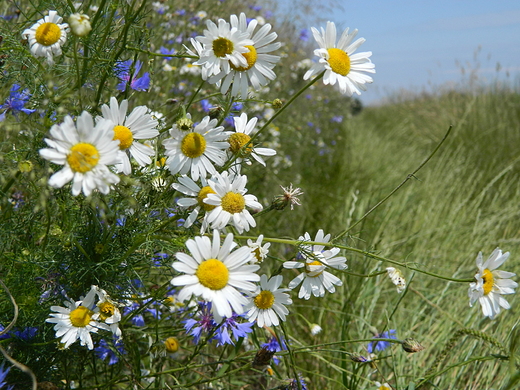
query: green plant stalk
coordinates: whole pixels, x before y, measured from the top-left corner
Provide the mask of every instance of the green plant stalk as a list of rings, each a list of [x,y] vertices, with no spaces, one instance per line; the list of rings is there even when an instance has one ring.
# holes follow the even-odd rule
[[[474,278],[468,279],[461,279],[449,277],[426,271],[409,265],[405,263],[390,259],[359,249],[343,245],[336,245],[333,246],[348,251],[357,253],[382,262],[386,262],[421,273],[430,276],[437,278],[460,283],[469,283],[474,282]],[[294,246],[298,246],[302,244],[302,241],[298,240],[294,240],[274,238],[268,238],[264,237],[263,241],[276,243],[287,244]],[[332,246],[331,243],[327,243],[311,241],[305,241],[305,245],[320,245],[328,247]],[[237,234],[236,239],[255,239],[258,237],[248,236],[238,236]]]

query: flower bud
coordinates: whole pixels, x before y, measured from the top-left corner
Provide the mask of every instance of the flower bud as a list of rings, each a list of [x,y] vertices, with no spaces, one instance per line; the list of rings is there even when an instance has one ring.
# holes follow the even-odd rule
[[[193,120],[192,122],[191,118],[185,117],[180,119],[176,122],[176,124],[177,128],[182,131],[189,131],[191,130],[193,126]]]
[[[75,13],[70,15],[68,21],[72,31],[72,33],[80,37],[86,36],[92,29],[88,16],[84,14]]]
[[[419,352],[425,349],[416,339],[412,338],[407,338],[402,341],[402,347],[406,352],[413,353]]]
[[[175,337],[169,337],[164,342],[166,350],[169,353],[174,353],[178,351],[179,349],[179,342],[177,338]]]
[[[272,101],[272,105],[274,109],[278,109],[282,108],[283,104],[283,102],[282,100],[277,98]]]

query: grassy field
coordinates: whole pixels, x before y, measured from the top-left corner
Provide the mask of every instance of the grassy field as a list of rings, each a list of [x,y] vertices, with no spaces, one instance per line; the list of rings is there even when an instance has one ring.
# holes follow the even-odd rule
[[[351,231],[346,243],[391,259],[403,261],[428,271],[450,277],[471,278],[475,271],[474,259],[480,250],[486,259],[495,247],[512,252],[506,268],[514,272],[520,265],[517,255],[520,241],[518,162],[520,115],[520,95],[508,90],[482,90],[471,92],[451,92],[368,108],[344,123],[338,144],[329,163],[324,157],[321,163],[292,168],[302,173],[301,187],[304,191],[304,210],[275,221],[276,229],[285,226],[294,227],[314,225],[336,233],[349,226],[388,194],[424,161],[452,126],[449,137],[429,162],[397,192]],[[517,296],[508,297],[513,309],[503,312],[494,322],[483,318],[479,307],[468,307],[467,284],[454,283],[403,270],[407,279],[414,278],[405,297],[399,297],[384,275],[366,279],[350,275],[339,293],[318,309],[314,306],[302,307],[301,312],[309,321],[321,321],[324,331],[316,343],[336,340],[339,332],[346,339],[371,338],[370,326],[379,329],[396,329],[400,338],[414,336],[427,348],[420,353],[406,357],[396,349],[383,355],[393,355],[392,363],[383,368],[389,382],[397,381],[399,389],[420,377],[439,357],[449,339],[460,329],[468,328],[484,332],[508,348],[518,316]],[[454,368],[433,381],[440,389],[502,389],[509,378],[508,363],[492,360]],[[457,364],[478,356],[504,353],[487,342],[464,334],[450,348],[440,367]],[[330,360],[342,368],[336,368],[319,359],[307,363],[310,376],[336,378],[339,370],[353,370],[352,365],[342,362],[340,353],[331,353]],[[367,274],[390,266],[348,252],[349,272]],[[345,351],[364,353],[357,347],[343,345]],[[314,379],[313,385],[323,387],[328,380]]]

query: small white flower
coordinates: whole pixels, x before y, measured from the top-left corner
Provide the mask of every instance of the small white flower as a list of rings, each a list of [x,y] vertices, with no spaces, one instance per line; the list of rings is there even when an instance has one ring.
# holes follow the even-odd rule
[[[160,132],[156,129],[158,122],[148,113],[149,109],[145,106],[137,106],[127,117],[128,104],[128,100],[123,100],[119,106],[116,97],[111,97],[109,106],[105,104],[101,107],[103,118],[112,121],[113,125],[113,138],[120,141],[118,156],[120,161],[115,167],[118,172],[122,172],[127,175],[131,173],[131,165],[128,153],[137,161],[140,166],[146,166],[152,163],[150,156],[155,155],[155,150],[147,145],[139,142],[136,140],[151,139],[157,137]],[[98,120],[102,117],[97,117]]]
[[[69,16],[69,24],[73,34],[82,37],[87,35],[92,29],[89,16],[84,14],[74,13]]]
[[[346,258],[341,256],[335,256],[340,252],[340,248],[332,248],[326,251],[324,245],[308,245],[302,244],[300,252],[304,262],[292,261],[288,261],[283,264],[284,268],[291,269],[295,269],[304,268],[304,272],[295,277],[289,284],[288,288],[293,289],[302,283],[298,296],[300,298],[309,299],[311,294],[317,297],[323,297],[327,289],[331,294],[335,292],[335,285],[340,286],[343,284],[341,280],[332,274],[326,271],[327,267],[343,270],[347,268],[346,262]],[[328,243],[330,237],[330,233],[325,236],[322,228],[317,232],[314,242]],[[311,241],[310,233],[305,233],[304,237],[299,238],[302,242]]]
[[[250,239],[247,240],[247,243],[250,248],[254,256],[253,261],[255,263],[261,263],[267,257],[271,243],[266,243],[262,246],[263,237],[265,236],[261,235],[257,238],[256,242],[254,242]]]
[[[267,166],[261,156],[272,156],[276,155],[276,151],[269,148],[258,148],[253,145],[253,143],[250,143],[252,134],[257,122],[258,118],[254,117],[249,120],[246,113],[242,113],[239,117],[234,117],[235,129],[235,133],[232,133],[229,137],[228,142],[230,146],[230,152],[234,155],[240,155],[234,162],[232,170],[236,173],[240,173],[241,162],[245,159],[246,164],[251,164],[251,163],[248,157],[251,156],[258,162],[264,166]]]
[[[79,339],[82,346],[87,346],[91,351],[94,347],[90,333],[95,333],[100,329],[108,330],[108,326],[95,320],[95,300],[97,293],[96,287],[92,286],[91,291],[81,300],[76,302],[72,301],[64,301],[66,308],[58,306],[51,306],[51,310],[55,312],[50,314],[50,318],[45,321],[55,324],[54,329],[56,332],[56,337],[61,337],[61,341],[64,345],[64,348],[68,348],[74,342]]]
[[[92,117],[86,110],[77,118],[76,125],[70,116],[66,116],[62,124],[52,126],[50,130],[51,139],[43,139],[50,148],[41,149],[39,152],[42,157],[56,164],[64,165],[63,169],[51,176],[48,183],[51,187],[60,188],[72,180],[72,194],[76,196],[82,191],[87,197],[95,188],[106,195],[109,191],[111,184],[119,183],[119,177],[110,171],[107,166],[118,163],[119,140],[113,140],[113,123],[108,120],[99,120],[95,126]]]
[[[97,307],[96,313],[94,314],[93,319],[97,320],[104,323],[108,325],[113,334],[119,338],[121,337],[122,333],[119,327],[119,322],[121,319],[121,313],[117,306],[117,303],[112,300],[108,295],[105,290],[95,286],[96,290],[99,300],[96,305]]]
[[[235,26],[232,28],[229,23],[222,19],[218,19],[218,26],[210,20],[206,20],[207,29],[203,31],[204,36],[197,36],[196,40],[202,44],[202,48],[199,60],[194,64],[202,65],[207,69],[207,73],[203,73],[203,76],[210,77],[223,71],[226,74],[231,71],[231,65],[238,67],[248,67],[247,59],[242,55],[250,51],[245,45],[252,45],[253,41],[248,38],[249,33],[238,30]]]
[[[406,288],[406,281],[400,270],[397,269],[393,267],[387,267],[386,270],[388,273],[388,275],[394,285],[396,285],[398,293],[402,293]]]
[[[322,332],[322,327],[320,325],[316,324],[311,324],[310,327],[311,334],[314,336]]]
[[[476,264],[478,271],[475,277],[476,281],[470,284],[468,293],[471,307],[478,300],[482,308],[483,314],[493,320],[500,312],[502,308],[509,309],[510,305],[502,295],[513,294],[518,284],[512,280],[509,279],[517,274],[505,271],[497,270],[509,257],[509,252],[504,253],[497,247],[484,263],[481,251],[476,258]]]
[[[30,28],[23,31],[22,36],[29,41],[30,49],[31,53],[36,57],[45,57],[48,64],[53,64],[53,55],[60,56],[62,53],[61,47],[66,43],[69,26],[67,23],[62,23],[63,18],[58,15],[57,11],[51,10],[48,15],[38,21]]]
[[[261,279],[255,272],[259,269],[258,265],[246,264],[251,261],[252,255],[248,247],[244,246],[232,251],[236,245],[233,240],[233,234],[228,234],[221,247],[219,233],[216,229],[213,233],[213,240],[205,236],[187,240],[186,245],[192,256],[181,252],[176,253],[177,262],[171,264],[175,270],[185,274],[174,278],[170,282],[175,286],[183,286],[177,297],[182,302],[186,301],[193,295],[200,297],[207,302],[212,302],[212,311],[218,324],[223,317],[227,318],[233,316],[233,311],[241,315],[248,300],[242,293],[256,291],[255,283]]]
[[[171,137],[163,141],[168,158],[167,163],[172,174],[186,174],[191,173],[191,177],[195,182],[201,177],[207,177],[208,174],[215,174],[216,170],[212,163],[222,167],[226,159],[226,154],[225,150],[228,146],[227,140],[228,136],[228,132],[224,132],[223,126],[214,127],[217,125],[217,119],[211,119],[207,115],[200,123],[196,125],[192,132],[181,131],[174,125],[170,131]]]
[[[210,83],[222,82],[221,87],[221,93],[224,94],[231,88],[231,96],[247,98],[247,91],[250,84],[256,92],[276,78],[276,74],[272,70],[281,57],[268,53],[270,53],[280,48],[281,42],[272,43],[278,37],[275,32],[270,33],[271,27],[270,23],[265,24],[255,33],[258,23],[258,19],[252,19],[248,24],[245,13],[241,13],[239,18],[235,15],[231,15],[230,19],[232,28],[236,28],[241,32],[246,32],[248,37],[252,40],[252,44],[245,46],[249,50],[242,54],[248,63],[244,66],[237,66],[231,63],[230,70],[224,70],[207,80]]]
[[[178,198],[177,203],[181,208],[186,209],[195,206],[193,210],[185,220],[184,227],[189,228],[196,221],[201,209],[205,214],[202,223],[201,232],[205,231],[208,225],[207,220],[208,213],[216,207],[205,203],[204,201],[209,193],[215,193],[208,184],[205,178],[201,178],[202,187],[194,181],[189,176],[183,175],[178,178],[178,182],[171,185],[176,190],[190,197],[186,198]]]
[[[208,193],[204,201],[205,204],[216,206],[208,215],[208,221],[214,229],[222,229],[230,223],[236,228],[238,232],[249,231],[250,227],[256,227],[256,222],[246,207],[260,211],[263,207],[257,200],[256,196],[247,193],[247,189],[245,187],[247,183],[247,176],[243,175],[233,175],[226,171],[221,174],[216,173],[216,179],[209,180],[208,183],[214,193]]]
[[[250,321],[255,321],[259,327],[270,326],[279,326],[279,320],[285,321],[288,310],[284,305],[288,305],[292,304],[292,300],[286,292],[290,290],[285,288],[281,289],[279,288],[284,278],[280,275],[275,276],[268,280],[266,275],[262,275],[260,279],[260,290],[250,296],[251,300],[245,307],[243,311],[248,311],[246,315]]]
[[[388,383],[381,384],[381,383],[377,381],[373,383],[377,386],[377,389],[375,390],[392,390],[392,389],[388,384]]]
[[[372,78],[362,72],[375,73],[375,65],[370,61],[371,52],[354,53],[365,41],[364,37],[352,42],[357,34],[358,30],[354,30],[350,35],[347,27],[336,44],[336,27],[334,23],[329,21],[325,30],[321,27],[321,33],[314,27],[311,28],[314,37],[321,48],[314,50],[314,54],[320,58],[319,62],[314,64],[304,75],[304,81],[325,71],[323,81],[325,85],[334,85],[337,83],[341,93],[351,97],[354,93],[360,95],[360,90],[366,90],[366,84],[374,82]]]

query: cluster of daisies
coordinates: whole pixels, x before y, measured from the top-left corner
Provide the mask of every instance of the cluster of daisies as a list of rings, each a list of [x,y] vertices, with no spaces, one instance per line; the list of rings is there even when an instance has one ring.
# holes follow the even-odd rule
[[[346,258],[339,255],[339,248],[326,249],[331,237],[320,229],[312,241],[319,244],[310,245],[311,237],[308,233],[299,238],[301,245],[296,259],[283,263],[283,268],[301,272],[289,282],[288,288],[282,288],[283,275],[259,275],[260,263],[266,258],[270,244],[262,244],[263,237],[240,248],[231,232],[221,242],[221,235],[230,226],[240,234],[257,226],[253,215],[264,208],[254,195],[247,193],[247,176],[242,174],[242,165],[255,161],[265,166],[264,157],[275,156],[276,150],[255,146],[257,118],[250,118],[244,113],[234,119],[234,131],[226,131],[217,119],[207,116],[195,123],[188,113],[169,129],[169,137],[162,140],[169,170],[178,180],[171,187],[186,196],[177,200],[178,205],[189,211],[184,226],[198,225],[202,234],[211,228],[212,234],[187,240],[186,246],[190,254],[179,252],[172,266],[179,274],[170,283],[179,288],[178,299],[182,302],[195,298],[209,304],[216,323],[237,315],[243,315],[259,326],[277,326],[289,313],[287,306],[293,304],[288,291],[300,286],[298,298],[322,297],[342,285],[342,280],[329,271],[347,269]],[[85,110],[75,120],[67,115],[62,123],[53,125],[45,141],[48,147],[40,150],[41,157],[64,167],[49,178],[49,186],[60,188],[72,181],[72,195],[90,195],[94,190],[106,194],[120,181],[118,174],[132,174],[132,164],[147,168],[157,154],[158,124],[146,106],[135,107],[128,115],[128,100],[120,102],[113,96],[101,109],[102,115],[95,118]],[[229,20],[207,21],[203,35],[191,39],[193,50],[185,48],[198,59],[193,64],[199,66],[204,80],[217,86],[221,93],[247,100],[249,89],[258,91],[276,77],[273,70],[280,57],[272,53],[281,46],[269,23],[259,27],[256,19],[248,20],[243,13],[238,16],[232,15]],[[338,40],[335,23],[327,22],[326,29],[311,29],[319,48],[313,53],[319,58],[304,75],[305,80],[322,76],[324,84],[336,85],[341,93],[350,96],[361,93],[373,79],[367,74],[376,73],[370,52],[356,52],[363,42],[363,38],[356,39],[357,31],[344,30]],[[55,323],[56,333],[66,348],[76,340],[92,349],[90,333],[102,329],[121,335],[118,325],[121,314],[104,291],[94,286],[83,300],[66,302],[67,308],[54,306],[48,322]],[[497,249],[485,263],[480,253],[477,259],[478,272],[469,290],[470,306],[478,300],[485,316],[493,318],[510,304],[501,296],[514,293],[517,283],[509,279],[516,274],[496,270],[510,255]],[[23,33],[34,56],[43,57],[52,65],[53,56],[60,56],[70,28],[54,10]],[[87,15],[74,15],[68,19],[78,35],[90,33]],[[399,292],[405,291],[406,283],[401,271],[389,266],[386,271]],[[299,189],[293,190],[286,193],[292,204],[298,204]]]

